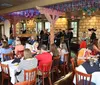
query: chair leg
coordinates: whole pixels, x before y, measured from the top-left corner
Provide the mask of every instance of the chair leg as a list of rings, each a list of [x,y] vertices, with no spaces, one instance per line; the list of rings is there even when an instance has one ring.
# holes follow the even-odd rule
[[[8,81],[8,85],[11,85],[11,83],[9,79]]]
[[[42,82],[43,84],[44,85],[44,77],[42,78],[43,80]]]
[[[65,64],[63,67],[64,71],[64,76],[66,74],[65,71]]]
[[[48,80],[49,78],[49,84],[52,85],[51,79],[49,75]]]
[[[54,78],[53,73],[53,72],[52,70],[51,75],[53,81],[53,76]]]
[[[2,84],[0,85],[3,85],[4,81],[4,78],[2,76]]]

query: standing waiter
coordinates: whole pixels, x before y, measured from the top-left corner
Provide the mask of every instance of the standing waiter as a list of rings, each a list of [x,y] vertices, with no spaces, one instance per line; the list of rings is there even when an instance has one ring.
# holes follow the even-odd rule
[[[67,44],[68,50],[70,50],[70,46],[71,40],[73,37],[73,31],[72,33],[73,28],[69,28],[67,33],[65,34],[64,39],[65,43]]]

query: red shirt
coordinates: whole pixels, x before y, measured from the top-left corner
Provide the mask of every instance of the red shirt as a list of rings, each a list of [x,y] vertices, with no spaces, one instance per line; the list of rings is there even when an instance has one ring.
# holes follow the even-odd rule
[[[82,41],[80,44],[80,48],[86,48],[87,46],[87,45],[86,41]]]
[[[43,53],[36,56],[37,59],[39,64],[38,63],[39,69],[41,69],[42,64],[48,63],[48,62],[52,61],[52,55],[50,53],[46,52]]]

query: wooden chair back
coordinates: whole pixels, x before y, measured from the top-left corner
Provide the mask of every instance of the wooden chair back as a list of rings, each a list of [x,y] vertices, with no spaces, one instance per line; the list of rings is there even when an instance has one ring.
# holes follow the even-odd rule
[[[73,58],[71,58],[72,70],[73,72],[75,69],[75,59]]]
[[[8,65],[4,64],[1,64],[2,75],[7,75],[5,76],[9,75],[9,69]]]
[[[58,70],[60,62],[60,58],[61,57],[57,56],[53,58],[52,68],[51,68],[52,80],[53,78],[53,73],[56,72],[57,76],[58,77],[60,76],[58,75],[59,73],[58,72],[59,68]]]
[[[30,70],[24,70],[24,81],[29,81],[31,85],[34,84],[35,85],[36,83],[37,70],[37,68],[34,68]]]
[[[80,72],[76,70],[75,69],[76,81],[76,85],[91,85],[91,81],[92,75],[91,74],[87,74]]]
[[[22,81],[24,82],[19,82],[13,85],[30,85],[28,81]]]
[[[50,72],[51,71],[52,61],[49,62],[41,65],[41,67],[40,71],[41,71],[43,75]]]
[[[52,61],[49,62],[41,65],[41,69],[40,70],[42,73],[42,81],[43,85],[44,85],[44,78],[48,77],[49,81],[49,84],[52,85],[50,75],[52,63]]]
[[[8,65],[2,64],[1,64],[2,76],[2,84],[0,85],[4,85],[4,79],[8,79],[8,85],[12,84],[10,82],[10,76],[9,69]]]
[[[60,61],[60,57],[58,56],[53,58],[52,68],[54,69],[58,68]]]
[[[8,60],[14,59],[14,55],[13,52],[9,52],[11,53],[3,54],[3,59],[5,62],[8,58]]]

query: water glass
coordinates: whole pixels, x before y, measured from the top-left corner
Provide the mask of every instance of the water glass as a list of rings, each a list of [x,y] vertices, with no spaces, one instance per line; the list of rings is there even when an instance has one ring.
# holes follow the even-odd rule
[[[92,62],[94,61],[90,61],[90,65],[92,68],[94,63]]]

